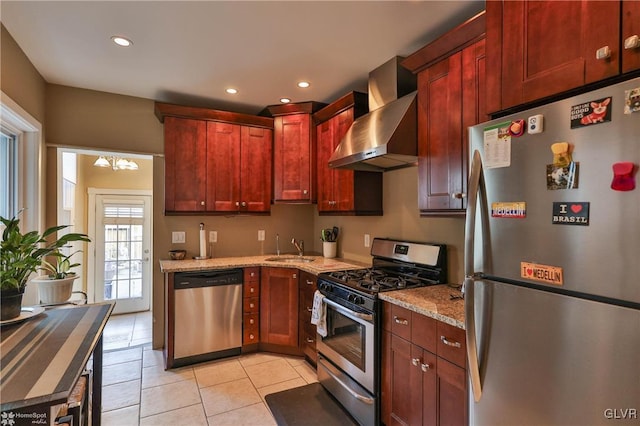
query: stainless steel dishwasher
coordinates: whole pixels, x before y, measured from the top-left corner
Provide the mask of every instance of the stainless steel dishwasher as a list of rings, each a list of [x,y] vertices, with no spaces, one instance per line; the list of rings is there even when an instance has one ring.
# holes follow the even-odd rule
[[[174,280],[175,313],[174,334],[174,367],[229,356],[240,355],[242,343],[242,284],[243,276],[242,269],[226,269],[175,273]]]

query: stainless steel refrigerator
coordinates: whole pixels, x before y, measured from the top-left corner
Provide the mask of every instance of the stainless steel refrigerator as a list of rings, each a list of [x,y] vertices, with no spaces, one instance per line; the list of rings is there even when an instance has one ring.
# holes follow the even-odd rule
[[[469,372],[469,412],[471,425],[583,425],[640,424],[640,184],[640,78],[631,80],[485,123],[470,128],[470,172],[465,244],[465,303]]]

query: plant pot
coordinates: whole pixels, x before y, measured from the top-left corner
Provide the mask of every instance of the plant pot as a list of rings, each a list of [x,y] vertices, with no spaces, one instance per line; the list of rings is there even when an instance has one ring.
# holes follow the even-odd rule
[[[38,284],[39,299],[41,304],[60,304],[66,302],[71,298],[73,285],[73,281],[80,277],[76,275],[69,276],[63,279],[51,279],[47,276],[39,276],[31,281]]]
[[[15,318],[19,316],[21,312],[22,301],[23,293],[19,292],[0,292],[0,321],[4,321],[9,320]]]

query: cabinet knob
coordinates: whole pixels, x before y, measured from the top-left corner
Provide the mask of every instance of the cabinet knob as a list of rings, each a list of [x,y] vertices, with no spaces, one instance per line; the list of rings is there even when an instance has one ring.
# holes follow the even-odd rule
[[[250,340],[254,340],[255,338],[256,337],[252,334],[249,335]]]
[[[255,288],[251,287],[250,289],[250,293],[254,293],[255,292]]]
[[[417,366],[416,367],[420,365],[421,364],[421,360],[418,358],[413,358],[411,361],[413,366]]]
[[[458,342],[454,341],[449,341],[445,336],[441,336],[440,338],[441,340],[445,345],[457,348],[460,348],[461,346],[462,345]]]
[[[306,342],[309,343],[314,343],[315,341],[315,340],[310,338],[306,338]]]
[[[640,36],[636,35],[632,35],[624,40],[624,48],[627,49],[635,49],[640,47]]]
[[[241,203],[242,207],[246,207],[247,203],[246,205],[246,202],[242,201],[244,202]]]
[[[293,273],[295,274],[292,274],[292,278],[295,279],[297,278],[297,274]]]
[[[462,199],[466,197],[466,194],[464,193],[452,193],[451,196],[454,199]]]
[[[205,201],[201,201],[200,204],[201,206],[205,206]]]
[[[306,190],[303,190],[303,194],[306,195],[308,194],[308,190],[304,189]]]
[[[313,309],[310,307],[306,307],[306,308],[308,312],[312,312]]]
[[[423,372],[427,372],[431,367],[430,364],[426,364],[422,363],[420,366],[420,367]]]
[[[609,46],[603,46],[596,51],[596,59],[601,60],[608,59],[611,55],[611,50]]]
[[[255,319],[250,319],[249,322],[252,326],[253,325],[255,321],[253,320]]]
[[[249,307],[250,305],[250,308],[254,308],[254,303],[250,303]]]
[[[251,272],[250,275],[252,277],[256,276],[255,275],[255,272]]]
[[[237,200],[235,203],[236,207],[239,207],[239,203]]]
[[[309,285],[313,285],[313,281],[309,280],[306,280],[306,284]]]

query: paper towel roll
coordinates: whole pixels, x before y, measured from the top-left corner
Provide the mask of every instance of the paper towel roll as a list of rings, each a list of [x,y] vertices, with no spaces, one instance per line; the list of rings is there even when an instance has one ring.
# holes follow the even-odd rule
[[[200,242],[200,256],[201,258],[205,258],[207,257],[206,236],[206,232],[204,229],[204,224],[200,224],[200,230],[199,234]]]

